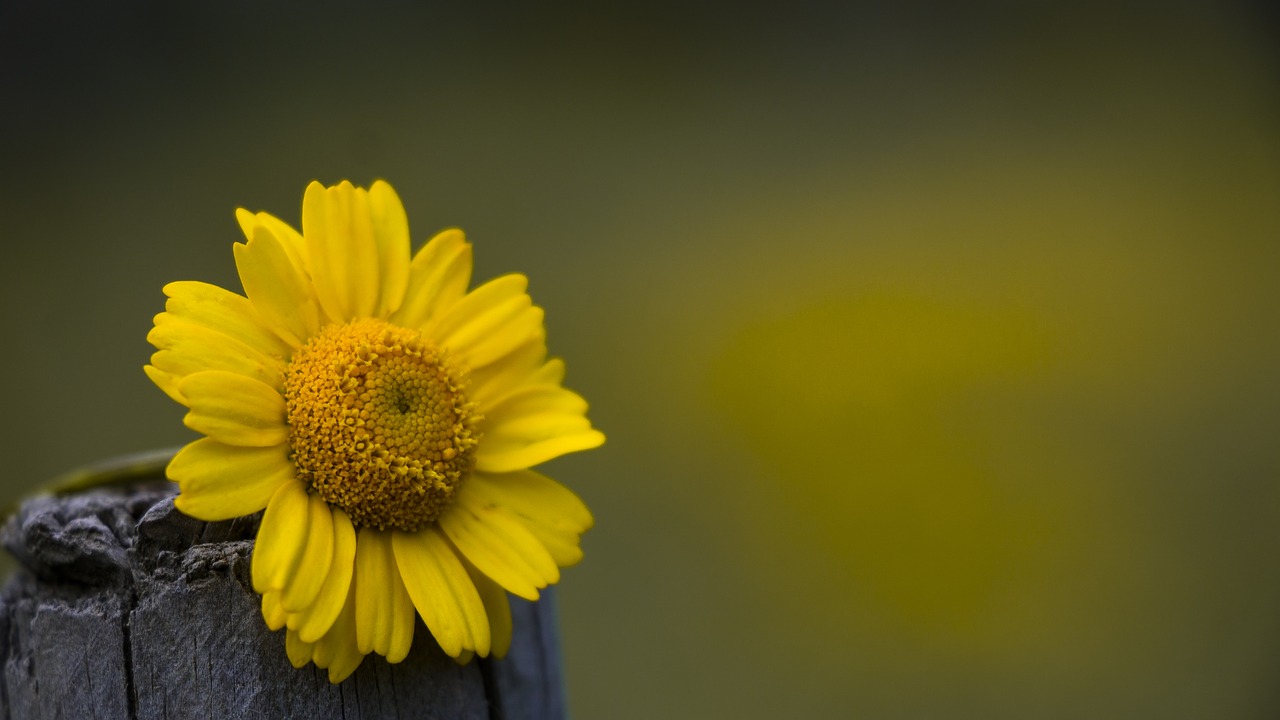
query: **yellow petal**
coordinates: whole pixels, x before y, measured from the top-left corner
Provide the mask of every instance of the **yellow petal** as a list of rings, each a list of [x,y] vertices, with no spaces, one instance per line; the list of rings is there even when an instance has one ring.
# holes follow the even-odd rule
[[[439,519],[439,526],[467,560],[483,573],[512,593],[529,600],[538,600],[538,589],[559,581],[559,569],[547,550],[527,528],[502,508],[485,505],[475,494],[459,493],[454,504]]]
[[[353,583],[341,612],[328,632],[314,645],[313,660],[318,667],[327,668],[330,682],[336,684],[342,681],[357,669],[365,656],[356,647],[355,628],[355,588]]]
[[[361,653],[377,652],[386,656],[390,646],[393,620],[392,595],[393,573],[394,567],[388,560],[391,551],[386,533],[372,528],[362,528],[358,533],[355,557],[355,614],[357,647]]]
[[[146,339],[160,350],[152,356],[152,364],[162,371],[178,376],[185,376],[208,370],[221,370],[251,377],[279,391],[284,390],[283,371],[286,362],[279,357],[264,355],[232,337],[215,330],[192,324],[163,313],[155,317],[156,324]]]
[[[328,676],[331,684],[339,684],[353,673],[363,661],[364,655],[355,650],[353,646],[345,645],[338,652],[328,669]]]
[[[398,309],[403,301],[409,280],[410,266],[410,238],[407,217],[402,203],[392,187],[384,181],[378,180],[373,183],[368,192],[368,199],[379,264],[379,275],[378,286],[380,293],[376,316],[385,318]]]
[[[489,622],[491,637],[491,654],[498,658],[504,658],[510,648],[513,626],[509,600],[505,590],[464,559],[463,563],[480,596]]]
[[[375,652],[386,657],[388,662],[398,662],[404,660],[413,641],[413,605],[401,579],[390,541],[389,533],[365,527],[356,541],[356,646],[363,652]]]
[[[474,493],[481,503],[503,507],[517,517],[546,548],[559,567],[568,567],[580,561],[583,555],[579,545],[580,535],[592,526],[593,518],[583,502],[576,495],[560,484],[533,471],[526,470],[517,472],[495,475],[479,472],[474,473],[458,492]]]
[[[480,487],[492,487],[498,491],[501,503],[539,523],[549,524],[582,533],[594,526],[594,519],[590,511],[579,497],[565,486],[531,469],[502,475],[484,475],[480,482]]]
[[[313,181],[304,193],[302,226],[316,294],[325,313],[335,321],[374,316],[379,301],[379,256],[369,204],[368,192],[345,181],[328,189]]]
[[[480,428],[484,438],[476,449],[476,469],[493,473],[509,473],[527,468],[565,454],[600,446],[604,441],[603,434],[592,428],[586,416],[586,401],[574,392],[551,383],[539,383],[510,392],[492,405],[479,407],[484,420]],[[558,371],[558,363],[549,363],[543,367]]]
[[[565,364],[561,358],[552,358],[541,365],[527,377],[526,382],[532,385],[559,385],[563,382],[565,375]]]
[[[518,350],[529,342],[546,339],[543,324],[544,311],[533,305],[529,295],[521,293],[507,298],[478,313],[467,322],[435,337],[440,346],[448,347],[463,364],[470,368],[480,368]]]
[[[479,338],[461,353],[472,368],[482,368],[494,364],[505,364],[508,358],[514,355],[519,359],[528,352],[528,347],[541,348],[545,357],[546,332],[543,320],[545,314],[541,307],[527,307],[500,327],[493,327],[491,335]]]
[[[447,229],[436,235],[416,253],[410,265],[408,284],[403,304],[391,318],[392,322],[403,327],[422,328],[442,310],[451,306],[463,297],[470,280],[472,265],[472,249],[459,229]]]
[[[165,314],[173,318],[214,330],[232,338],[265,356],[278,359],[287,358],[292,349],[263,324],[252,304],[247,298],[215,285],[193,281],[171,282],[162,289],[167,297]]]
[[[304,667],[307,663],[312,661],[314,649],[314,644],[302,641],[298,633],[292,630],[287,630],[285,646],[287,655],[292,665],[296,668],[300,669]]]
[[[181,379],[178,375],[172,374],[161,370],[152,365],[147,365],[143,368],[146,375],[163,391],[172,399],[186,407],[187,401],[178,390],[177,387]]]
[[[280,595],[278,591],[270,591],[262,595],[261,607],[265,623],[271,631],[276,631],[286,626],[288,619],[288,614],[280,603]]]
[[[580,546],[580,535],[561,532],[547,526],[525,522],[526,527],[546,549],[556,563],[559,568],[570,568],[583,560],[584,554]]]
[[[330,566],[334,559],[334,527],[333,512],[325,501],[317,495],[308,494],[308,533],[300,552],[299,570],[282,589],[281,602],[284,608],[292,614],[308,608],[316,599],[329,573]]]
[[[497,473],[511,472],[529,468],[565,454],[581,451],[598,447],[604,443],[605,436],[595,429],[569,435],[565,435],[527,443],[498,443],[486,438],[487,443],[483,442],[478,449],[476,463],[476,470]]]
[[[268,504],[260,525],[251,562],[251,571],[254,589],[260,593],[282,590],[296,573],[302,554],[303,546],[308,536],[308,525],[310,517],[308,496],[301,482],[296,480],[291,480],[282,484]]]
[[[389,535],[385,532],[366,528],[361,530],[357,542],[355,565],[356,600],[355,613],[357,647],[362,653],[377,652],[393,663],[402,661],[408,654],[413,639],[414,607],[401,579],[394,556]]]
[[[385,554],[393,581],[391,589],[392,599],[392,628],[389,644],[385,657],[389,663],[397,663],[403,661],[407,656],[412,644],[416,615],[415,607],[400,576],[393,549],[389,542],[385,549]]]
[[[495,444],[520,443],[525,444],[538,441],[552,437],[577,434],[591,429],[591,424],[583,414],[585,407],[583,411],[574,412],[555,409],[549,411],[505,414],[494,412],[495,422],[481,429],[485,437]]]
[[[509,274],[492,280],[480,286],[449,307],[445,308],[423,327],[422,333],[432,341],[439,342],[478,320],[491,310],[523,295],[527,286],[527,278],[520,274]]]
[[[545,359],[545,343],[540,355],[530,347],[523,347],[520,351],[524,356],[513,354],[492,365],[472,373],[472,382],[468,393],[478,401],[482,413],[490,413],[501,404],[529,393],[545,393],[550,389],[565,391],[561,386],[565,376],[565,364],[560,358]],[[586,408],[585,400],[566,398],[562,404],[566,407]],[[501,372],[502,380],[488,378],[492,372]],[[488,387],[476,387],[481,383],[487,383]]]
[[[525,415],[559,414],[575,416],[583,416],[589,406],[581,396],[557,384],[531,382],[536,374],[529,377],[523,386],[507,394],[485,410],[486,416],[494,418],[489,429],[494,425],[504,422],[519,421]],[[551,362],[548,366],[555,367]]]
[[[179,484],[180,493],[175,500],[175,506],[182,512],[205,521],[225,520],[251,514],[264,509],[279,487],[293,477],[294,470],[282,446],[259,448],[227,445],[209,438],[203,438],[185,446],[170,462],[166,471],[168,478]]]
[[[566,453],[597,447],[604,442],[604,435],[593,429],[584,415],[588,405],[579,395],[557,385],[544,383],[525,387],[508,394],[488,408],[481,408],[484,420],[481,426],[483,438],[477,449],[477,469],[490,472],[510,472],[527,468]],[[547,375],[559,369],[556,364],[548,363]]]
[[[563,382],[566,371],[564,361],[559,358],[552,358],[539,368],[531,379],[532,382],[541,383],[559,384]]]
[[[356,533],[348,516],[342,510],[335,508],[331,510],[334,535],[333,546],[333,557],[328,574],[314,602],[300,614],[297,630],[300,639],[306,642],[315,642],[329,630],[341,611],[349,592],[353,573],[356,544]]]
[[[253,378],[225,371],[205,371],[188,376],[178,386],[180,392],[187,400],[190,411],[184,418],[184,423],[190,428],[226,444],[249,447],[264,447],[284,444],[287,440],[287,430],[284,398],[273,388]]]
[[[446,654],[456,657],[468,649],[487,656],[490,646],[490,629],[482,600],[452,546],[437,527],[430,526],[415,533],[392,532],[392,544],[398,568],[408,593],[424,622]]]
[[[262,226],[258,226],[247,244],[234,244],[233,251],[238,271],[245,292],[262,322],[291,347],[299,347],[317,332],[321,324],[320,312],[316,297],[304,273],[294,264],[278,238]]]
[[[344,644],[350,643],[354,647],[355,642],[354,631],[354,585],[349,590],[344,602],[342,610],[332,626],[322,637],[313,644],[312,659],[318,667],[327,668],[333,661]]]
[[[236,217],[247,240],[252,239],[256,233],[258,227],[262,227],[275,236],[299,273],[305,277],[310,278],[309,262],[306,255],[305,244],[301,235],[292,227],[283,221],[266,212],[252,213],[244,209],[237,209]]]
[[[467,389],[468,394],[479,407],[482,414],[514,390],[536,381],[544,364],[547,352],[544,332],[526,338],[523,343],[499,359],[481,368],[472,368],[470,384]],[[563,369],[563,363],[553,359],[559,366]],[[553,382],[558,385],[562,378]]]

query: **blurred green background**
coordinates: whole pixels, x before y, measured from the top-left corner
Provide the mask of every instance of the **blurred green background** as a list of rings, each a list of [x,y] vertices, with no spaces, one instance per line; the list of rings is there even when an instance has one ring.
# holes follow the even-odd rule
[[[1269,3],[1061,3],[539,6],[318,3],[274,6],[238,1],[211,4],[11,2],[0,5],[0,196],[5,256],[0,264],[5,502],[73,465],[188,440],[179,409],[145,379],[146,335],[168,280],[199,279],[238,288],[231,251],[239,205],[297,222],[305,183],[389,179],[405,200],[415,240],[460,225],[476,245],[477,279],[522,270],[547,314],[551,344],[610,440],[603,449],[545,467],[586,499],[598,517],[581,566],[566,573],[560,595],[570,702],[576,718],[972,717],[1259,718],[1280,715],[1280,131],[1280,16]]]

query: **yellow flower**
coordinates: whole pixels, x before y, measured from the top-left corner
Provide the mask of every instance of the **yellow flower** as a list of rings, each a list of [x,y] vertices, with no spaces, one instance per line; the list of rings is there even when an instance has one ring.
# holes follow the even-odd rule
[[[578,539],[594,522],[586,506],[569,490],[529,468],[560,455],[599,446],[605,438],[587,421],[585,400],[561,386],[565,365],[547,357],[542,309],[531,304],[524,275],[504,275],[467,292],[472,266],[471,247],[458,229],[440,232],[412,257],[405,209],[391,186],[378,180],[367,191],[345,182],[330,188],[313,181],[304,194],[301,234],[271,214],[236,211],[247,242],[233,247],[244,296],[201,282],[174,282],[163,288],[169,299],[147,338],[157,349],[145,371],[163,391],[189,409],[184,424],[206,436],[181,449],[168,467],[168,477],[179,484],[178,509],[209,522],[264,510],[252,560],[252,580],[270,629],[286,628],[286,652],[297,668],[312,660],[339,683],[372,651],[395,663],[407,657],[417,612],[445,652],[460,660],[506,652],[512,635],[507,592],[531,600],[582,557]]]

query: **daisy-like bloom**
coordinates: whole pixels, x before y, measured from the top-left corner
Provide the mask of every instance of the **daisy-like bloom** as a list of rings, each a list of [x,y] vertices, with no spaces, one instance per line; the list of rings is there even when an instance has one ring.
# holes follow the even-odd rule
[[[446,653],[464,662],[474,655],[504,655],[512,634],[507,592],[531,600],[582,557],[579,538],[593,523],[589,511],[573,493],[530,468],[560,455],[599,446],[605,438],[587,421],[585,400],[562,386],[564,364],[547,356],[542,309],[531,304],[524,275],[505,275],[469,291],[472,250],[459,230],[442,231],[411,257],[406,212],[391,186],[379,180],[366,190],[345,182],[329,188],[313,182],[304,193],[301,233],[267,213],[236,212],[247,242],[233,247],[244,296],[200,281],[167,284],[167,310],[157,316],[147,340],[157,348],[145,372],[164,392],[190,410],[183,422],[205,436],[184,447],[168,465],[168,477],[179,484],[178,509],[209,522],[264,511],[252,559],[252,580],[270,629],[286,628],[286,653],[297,668],[313,662],[340,683],[373,651],[395,663],[407,657],[417,613]]]

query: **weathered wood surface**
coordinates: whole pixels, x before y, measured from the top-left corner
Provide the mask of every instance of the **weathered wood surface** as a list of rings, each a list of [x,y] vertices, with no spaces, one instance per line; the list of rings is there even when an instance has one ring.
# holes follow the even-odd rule
[[[515,627],[512,650],[504,661],[483,660],[460,666],[443,654],[419,619],[411,654],[395,666],[372,654],[350,678],[335,687],[315,665],[295,670],[285,656],[283,634],[267,631],[250,580],[250,557],[258,518],[204,524],[173,509],[171,485],[153,484],[28,501],[0,530],[0,539],[22,565],[0,595],[0,718],[19,720],[67,719],[292,718],[352,720],[418,718],[497,720],[544,720],[566,716],[552,593],[537,604],[511,598]]]

